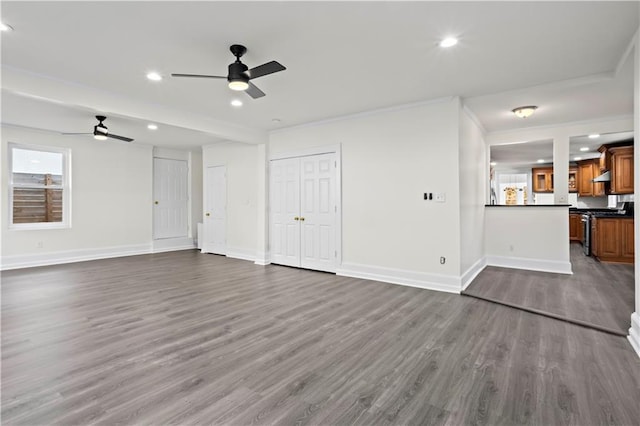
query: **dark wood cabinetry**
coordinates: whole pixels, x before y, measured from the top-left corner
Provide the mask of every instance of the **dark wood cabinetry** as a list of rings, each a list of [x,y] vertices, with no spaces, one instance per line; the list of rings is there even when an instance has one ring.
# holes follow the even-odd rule
[[[588,197],[605,196],[605,187],[603,182],[594,182],[591,180],[600,175],[600,159],[592,159],[590,160],[580,161],[578,164],[578,194],[582,197]]]
[[[592,219],[592,244],[591,248],[592,254],[602,261],[625,263],[634,263],[634,222],[633,218],[596,218]]]
[[[550,193],[554,192],[554,178],[553,167],[532,168],[532,180],[533,192],[540,193]],[[578,169],[570,166],[568,180],[568,186],[569,192],[578,192],[578,186],[579,173]]]
[[[548,192],[553,192],[553,167],[547,167],[545,168],[536,168],[532,169],[532,178],[533,192],[541,193]]]
[[[611,155],[611,194],[630,194],[634,193],[634,153],[632,145],[625,147],[613,147],[608,149]]]
[[[577,241],[581,242],[583,238],[583,230],[582,215],[573,213],[569,215],[569,231],[570,241]]]

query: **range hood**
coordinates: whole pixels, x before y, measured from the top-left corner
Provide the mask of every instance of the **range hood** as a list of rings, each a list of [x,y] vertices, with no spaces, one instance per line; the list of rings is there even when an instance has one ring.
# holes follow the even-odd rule
[[[610,171],[607,171],[592,180],[594,182],[610,182],[611,178],[610,177]]]

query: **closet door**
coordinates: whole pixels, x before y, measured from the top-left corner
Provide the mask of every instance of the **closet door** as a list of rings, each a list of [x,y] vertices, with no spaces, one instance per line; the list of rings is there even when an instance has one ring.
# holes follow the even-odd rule
[[[272,263],[290,266],[300,266],[300,193],[299,158],[286,159],[270,161],[270,250]]]
[[[335,272],[336,246],[335,242],[337,209],[336,204],[336,172],[335,153],[300,157],[301,200],[300,211],[301,243],[301,254],[300,267],[331,272]]]
[[[315,155],[270,161],[270,249],[271,263],[331,272],[335,272],[336,266],[337,186],[335,153]]]
[[[206,169],[205,198],[204,202],[205,208],[203,225],[204,227],[204,240],[202,248],[202,253],[226,254],[226,200],[227,196],[226,175],[226,166],[213,166]]]

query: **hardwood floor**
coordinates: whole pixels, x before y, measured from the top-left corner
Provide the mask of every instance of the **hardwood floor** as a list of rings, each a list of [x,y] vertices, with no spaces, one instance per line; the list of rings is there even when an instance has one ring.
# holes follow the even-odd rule
[[[3,272],[2,279],[2,421],[3,425],[70,424],[223,424],[227,425],[274,424],[448,424],[638,425],[640,416],[640,360],[624,338],[467,297],[271,265],[263,268],[249,262],[184,251]]]
[[[571,243],[570,252],[573,275],[555,274],[494,267],[486,267],[464,292],[464,294],[534,311],[626,336],[630,325],[630,317],[634,310],[634,265],[604,263],[583,255],[581,243]]]

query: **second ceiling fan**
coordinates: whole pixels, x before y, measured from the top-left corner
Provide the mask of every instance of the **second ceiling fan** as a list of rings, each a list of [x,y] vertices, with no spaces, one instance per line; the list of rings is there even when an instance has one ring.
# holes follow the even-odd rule
[[[255,99],[265,96],[263,92],[250,81],[254,79],[281,71],[286,69],[283,65],[276,61],[271,61],[250,69],[239,60],[247,51],[246,47],[235,44],[230,46],[230,50],[237,60],[228,66],[228,76],[172,73],[171,77],[209,78],[218,79],[227,79],[229,88],[238,91],[244,91],[250,96]]]

